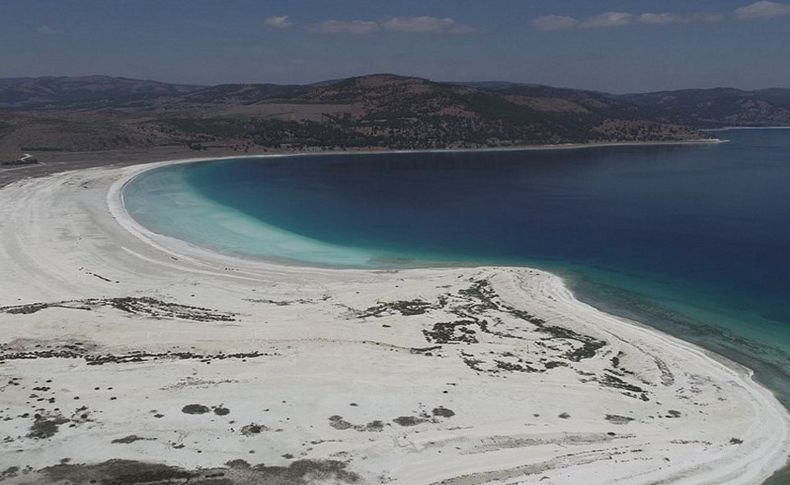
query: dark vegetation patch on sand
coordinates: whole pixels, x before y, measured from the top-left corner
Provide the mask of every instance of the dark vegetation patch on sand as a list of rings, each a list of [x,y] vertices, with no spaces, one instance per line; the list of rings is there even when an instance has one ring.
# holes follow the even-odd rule
[[[37,439],[45,439],[54,436],[58,431],[60,425],[68,422],[70,420],[60,415],[46,416],[40,415],[36,415],[35,420],[30,429],[28,436],[29,437]]]
[[[49,411],[44,411],[44,408],[39,408],[37,413],[32,416],[33,422],[26,437],[38,440],[41,439],[47,439],[55,435],[60,429],[62,425],[68,424],[68,428],[75,428],[83,424],[94,421],[91,417],[91,412],[87,406],[82,406],[77,408],[71,413],[64,414],[59,408]],[[27,418],[31,417],[29,413],[25,413],[19,416],[21,418]],[[54,404],[55,400],[53,398],[48,400],[49,404]],[[49,387],[40,387],[36,388],[49,390]],[[33,394],[29,397],[34,398],[38,394]],[[38,401],[47,400],[44,398],[38,398]],[[11,439],[7,436],[6,441]]]
[[[488,280],[484,279],[471,280],[470,287],[460,289],[454,294],[444,294],[435,307],[446,308],[448,312],[458,316],[458,320],[438,322],[423,331],[426,341],[437,344],[466,344],[465,350],[458,352],[466,366],[477,372],[495,375],[518,372],[545,372],[595,357],[608,344],[604,341],[555,324],[551,325],[543,319],[503,302]],[[619,390],[625,395],[649,402],[648,391],[626,380],[626,375],[634,373],[621,366],[620,355],[611,358],[613,367],[600,375],[585,373],[577,369],[579,374],[592,377],[581,382],[593,381],[602,386]],[[474,344],[481,343],[484,333],[498,338],[528,340],[537,346],[551,351],[553,358],[541,357],[534,359],[509,352],[499,354],[492,352],[482,353],[475,350]],[[659,365],[662,375],[662,381],[670,382],[673,378]],[[514,318],[529,325],[507,325],[507,321]],[[536,340],[527,333],[531,331],[548,335]],[[429,351],[442,346],[435,346],[420,352],[429,356]]]
[[[255,423],[251,423],[246,425],[241,428],[241,434],[245,436],[250,436],[254,435],[259,434],[264,431],[269,431],[267,430],[271,429],[264,425],[260,425]]]
[[[635,419],[630,417],[620,415],[608,414],[605,417],[606,420],[614,424],[622,425],[627,424]]]
[[[394,419],[392,421],[401,426],[408,427],[417,425],[428,421],[428,419],[424,417],[408,416],[401,416]]]
[[[379,420],[374,420],[365,424],[358,424],[356,425],[342,418],[342,416],[337,415],[329,416],[329,425],[333,428],[339,430],[345,430],[352,429],[359,432],[379,432],[383,430],[385,425],[383,421]]]
[[[205,308],[166,302],[149,297],[121,297],[117,298],[71,300],[0,307],[0,313],[15,314],[32,314],[48,308],[64,308],[90,311],[103,306],[108,306],[132,314],[138,314],[156,318],[172,318],[203,322],[226,322],[235,321],[234,314]]]
[[[0,472],[0,481],[4,480],[6,478],[11,478],[16,477],[20,470],[21,469],[17,466],[11,466]]]
[[[462,303],[453,305],[450,312],[458,316],[458,320],[447,322],[439,322],[423,332],[428,341],[440,344],[455,343],[478,343],[478,332],[485,333],[504,338],[524,339],[515,333],[494,330],[488,320],[481,317],[487,312],[500,312],[528,323],[537,331],[548,334],[550,339],[560,339],[575,343],[566,353],[564,357],[575,362],[594,357],[599,349],[605,346],[607,342],[555,325],[548,325],[546,321],[522,310],[501,302],[496,292],[486,279],[474,280],[469,288],[460,289],[456,295],[450,295],[455,299],[461,299]],[[446,296],[433,308],[446,306],[450,296]]]
[[[640,399],[648,402],[647,391],[636,385],[629,383],[621,378],[611,374],[605,374],[597,381],[603,386],[628,391],[623,393],[623,394]]]
[[[432,409],[431,413],[423,411],[411,416],[398,416],[391,421],[403,427],[410,427],[429,422],[437,423],[440,422],[439,418],[450,418],[456,414],[450,409],[443,406],[439,406]],[[348,421],[338,414],[328,417],[330,426],[338,430],[347,430],[351,429],[361,432],[379,432],[383,430],[385,426],[392,426],[380,420],[374,420],[364,424],[355,424]]]
[[[230,414],[230,409],[227,408],[222,406],[218,406],[213,408],[214,415],[215,414],[219,416],[224,416]]]
[[[186,414],[205,414],[210,412],[210,408],[207,406],[199,404],[190,404],[186,405],[182,408],[182,412]]]
[[[423,347],[418,348],[414,347],[409,349],[410,353],[415,354],[421,354],[427,356],[432,356],[434,351],[442,350],[442,345],[435,345],[437,346]]]
[[[289,306],[293,304],[309,304],[313,301],[305,299],[285,300],[259,299],[252,299],[246,298],[243,300],[253,303],[258,303],[271,304],[277,306]]]
[[[360,431],[378,432],[382,431],[385,425],[381,420],[374,420],[365,424],[364,427],[361,425],[355,426],[355,430]]]
[[[375,305],[356,313],[356,318],[379,317],[398,313],[402,316],[411,316],[424,314],[433,309],[442,308],[443,302],[441,301],[435,305],[421,299],[415,299],[413,300],[403,300],[391,302],[379,302]]]
[[[140,437],[133,434],[117,439],[111,441],[112,444],[129,444],[138,441],[152,441],[156,439],[150,438]]]
[[[213,360],[236,359],[245,359],[275,355],[277,353],[247,352],[227,354],[222,352],[215,354],[202,354],[186,351],[147,352],[141,351],[133,351],[122,354],[112,354],[94,344],[81,341],[47,341],[23,339],[18,339],[11,342],[0,344],[0,361],[49,358],[84,359],[88,365],[97,365],[140,362],[145,362],[153,360],[200,360],[208,363]]]
[[[345,462],[333,460],[297,460],[286,466],[251,465],[242,460],[235,460],[227,463],[225,467],[192,470],[170,465],[115,459],[96,464],[61,464],[47,467],[29,475],[31,484],[85,484],[92,483],[126,485],[145,484],[236,485],[292,485],[301,485],[321,481],[332,481],[338,483],[359,483],[360,476],[348,470]]]
[[[339,415],[334,415],[329,417],[329,425],[333,428],[339,430],[344,430],[352,428],[353,424],[345,420]]]
[[[450,409],[446,408],[442,406],[441,406],[434,408],[432,411],[433,416],[435,416],[449,418],[455,415],[455,412]]]
[[[593,358],[608,344],[604,341],[546,321],[528,312],[508,304],[502,300],[489,281],[485,279],[471,279],[468,287],[440,296],[437,301],[431,304],[422,300],[400,301],[379,304],[360,316],[376,316],[407,308],[416,308],[415,313],[423,313],[433,309],[442,309],[458,318],[454,320],[433,322],[421,331],[427,341],[436,345],[423,348],[412,348],[410,352],[430,356],[437,355],[437,351],[450,349],[442,346],[465,344],[464,350],[459,352],[459,356],[468,367],[477,372],[501,376],[513,373],[547,372],[553,369],[570,366],[574,363]],[[490,338],[516,339],[530,342],[546,351],[529,354],[508,352],[499,353],[478,351],[474,344],[487,343]],[[593,380],[604,386],[620,389],[632,397],[647,399],[645,391],[621,378],[604,374]],[[625,375],[628,371],[623,369],[617,375]],[[549,350],[552,356],[546,355]]]
[[[451,343],[478,343],[479,341],[476,336],[477,330],[471,327],[476,326],[479,330],[486,331],[487,323],[485,320],[481,320],[462,319],[452,322],[439,322],[434,324],[431,330],[423,330],[423,333],[428,341],[444,344]]]

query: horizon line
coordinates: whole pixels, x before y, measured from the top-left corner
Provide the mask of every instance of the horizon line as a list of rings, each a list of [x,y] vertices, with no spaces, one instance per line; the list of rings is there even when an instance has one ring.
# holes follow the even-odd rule
[[[620,95],[702,90],[729,89],[750,92],[777,89],[786,89],[790,90],[790,86],[769,86],[757,88],[743,88],[725,84],[703,87],[690,87],[657,89],[645,91],[628,91],[622,92],[580,87],[573,87],[532,82],[496,79],[482,80],[438,80],[423,76],[385,72],[372,72],[370,73],[325,79],[309,82],[285,82],[251,81],[223,82],[207,84],[176,81],[163,81],[158,79],[123,75],[99,74],[58,75],[56,74],[0,77],[0,81],[5,81],[27,79],[74,79],[96,77],[148,82],[171,85],[194,86],[200,88],[206,88],[231,85],[261,85],[265,84],[281,86],[308,86],[330,82],[339,82],[350,79],[378,76],[388,76],[417,79],[436,83],[451,84],[473,84],[495,83],[510,84],[520,86],[545,87]]]

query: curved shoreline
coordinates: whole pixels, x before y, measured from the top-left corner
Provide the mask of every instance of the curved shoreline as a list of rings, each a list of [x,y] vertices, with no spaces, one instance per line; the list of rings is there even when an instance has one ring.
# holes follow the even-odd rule
[[[149,229],[134,219],[125,208],[124,189],[138,177],[144,174],[174,165],[212,162],[223,159],[210,158],[192,158],[171,160],[140,165],[138,170],[118,180],[108,192],[108,203],[116,220],[130,231],[162,249],[181,255],[189,255],[197,259],[210,260],[216,263],[243,267],[260,265],[264,269],[269,265],[302,268],[351,271],[418,269],[500,267],[516,266],[525,268],[527,263],[477,263],[473,261],[416,259],[402,264],[385,265],[337,264],[326,262],[303,261],[295,258],[280,258],[264,256],[233,255],[176,237],[163,235]],[[608,308],[606,300],[599,300],[587,295],[577,293],[577,299],[596,308],[601,311],[670,335],[698,346],[716,357],[743,368],[750,369],[756,382],[772,391],[786,407],[788,402],[780,389],[771,385],[776,383],[777,369],[773,361],[761,362],[751,354],[739,352],[739,348],[731,348],[724,344],[717,346],[685,338],[660,325],[654,325],[649,315],[634,314],[623,308]],[[224,159],[249,158],[263,160],[282,157],[295,157],[300,155],[257,155],[245,157],[228,157]],[[292,234],[295,239],[331,245],[299,234]],[[360,255],[374,257],[373,253],[367,254],[368,248],[359,248]],[[534,266],[556,275],[556,271],[551,268]],[[159,238],[166,244],[156,243]],[[558,275],[562,279],[570,274]],[[370,152],[377,155],[382,152]],[[348,248],[339,247],[342,251]]]
[[[185,163],[198,163],[217,159],[207,158],[205,159],[190,159],[167,161],[161,162],[149,168],[143,168],[130,176],[119,179],[108,192],[108,203],[111,212],[117,221],[129,231],[147,240],[152,244],[157,237],[166,239],[171,243],[175,243],[180,249],[199,257],[211,257],[227,263],[234,263],[255,264],[255,261],[231,256],[198,247],[186,242],[160,235],[149,231],[131,217],[125,209],[123,199],[123,188],[135,178],[145,172],[166,166]],[[772,392],[754,380],[754,371],[744,365],[734,361],[727,357],[665,333],[653,327],[634,320],[621,317],[615,317],[653,333],[666,336],[678,343],[681,343],[701,352],[722,365],[733,369],[742,376],[767,392],[775,399]],[[594,144],[542,147],[535,147],[536,150],[568,149],[616,146],[628,146],[632,144]],[[559,287],[570,295],[569,300],[582,305],[588,305],[576,299],[560,277],[555,276],[560,282]],[[727,143],[727,140],[714,139],[716,140],[695,140],[687,143]],[[270,262],[259,262],[263,267],[279,264],[275,261]],[[331,270],[341,270],[347,268],[325,268]],[[251,158],[266,158],[259,156],[252,156]],[[780,469],[788,467],[786,462]],[[739,128],[725,128],[721,131]],[[303,266],[309,268],[318,269],[311,266]],[[776,127],[785,129],[790,127]],[[164,250],[162,244],[158,246]]]
[[[395,150],[369,150],[285,153],[199,157],[167,160],[135,165],[141,168],[112,186],[108,195],[108,202],[114,215],[121,218],[125,218],[126,210],[123,198],[123,189],[138,176],[150,171],[169,166],[237,159],[261,159],[323,156],[434,153],[495,152],[577,150],[626,147],[704,145],[728,143],[730,141],[717,138],[698,139],[678,141],[587,143],[482,148]],[[280,265],[332,269],[367,269],[355,265],[349,266],[313,263],[294,259],[263,258],[224,254],[219,251],[203,248],[189,242],[154,233],[129,217],[128,226],[132,228],[134,233],[152,242],[152,236],[161,236],[169,239],[171,243],[182,247],[182,249],[200,253],[202,257],[226,257],[233,261],[243,261],[247,264],[255,264],[261,260]],[[408,268],[437,267],[469,267],[477,264],[459,264],[436,262],[422,265],[408,266]],[[301,235],[293,235],[308,241],[330,245]]]
[[[14,234],[3,234],[2,252],[10,261],[0,282],[11,291],[0,299],[5,308],[45,301],[61,303],[32,313],[0,313],[0,327],[18,353],[62,337],[87,339],[99,354],[124,355],[132,350],[152,353],[191,344],[196,353],[267,351],[274,356],[247,360],[219,359],[210,366],[155,359],[96,367],[65,365],[57,356],[30,361],[7,360],[2,369],[27,377],[56,374],[55,380],[87,376],[80,393],[93,409],[111,405],[90,396],[91,381],[104,381],[151,398],[141,409],[132,404],[102,410],[91,432],[62,432],[45,445],[29,437],[14,446],[38,473],[61,457],[52,450],[71,449],[80,464],[116,457],[163,461],[183,467],[221,466],[226,458],[251,456],[237,447],[240,440],[256,449],[256,461],[289,463],[274,450],[197,418],[180,418],[177,404],[206,398],[209,391],[221,389],[223,404],[240,424],[256,420],[284,428],[277,439],[290,451],[301,441],[342,440],[303,451],[309,460],[346,456],[349,468],[366,481],[383,470],[404,483],[505,481],[523,477],[537,482],[544,474],[563,484],[585,477],[590,483],[668,481],[750,483],[766,478],[783,463],[790,448],[790,422],[787,412],[768,390],[753,382],[750,370],[717,359],[701,348],[646,327],[601,312],[577,300],[557,276],[528,268],[431,268],[383,271],[306,268],[245,261],[196,248],[143,230],[123,209],[122,187],[132,176],[167,163],[200,162],[200,158],[119,169],[96,169],[19,182],[0,190],[0,220],[18,225]],[[136,313],[126,315],[102,304],[85,313],[62,303],[100,297],[126,298],[129,294],[156,298],[233,317],[233,324]],[[435,345],[446,333],[434,334],[436,321],[483,318],[502,321],[508,330],[492,332],[479,325],[449,337],[478,340],[440,343],[433,357],[414,350]],[[166,415],[139,432],[155,439],[116,449],[96,449],[97,440],[129,434],[154,405]],[[387,423],[382,431],[357,431],[354,423],[406,415],[419,421],[420,402],[441,411],[413,427]],[[376,316],[359,317],[358,310],[382,304],[382,298],[402,303],[419,299],[430,305],[423,313],[406,313],[392,305]],[[211,452],[203,455],[191,445],[185,450],[160,447],[173,426],[179,426]],[[189,382],[186,366],[207,382],[243,375],[242,382],[181,387],[174,395],[166,390],[174,383]],[[579,337],[555,336],[536,323],[523,320],[523,310]],[[580,342],[607,342],[591,356],[573,360]],[[497,297],[485,309],[486,291],[470,292],[476,281],[485,281]],[[10,392],[1,398],[5,407],[19,407],[27,394]],[[607,375],[629,384],[625,389],[601,384]],[[647,401],[623,394],[642,387]],[[524,365],[506,354],[515,355],[539,371],[523,372]],[[1,425],[22,429],[28,421],[14,420]],[[278,419],[254,406],[265,401]],[[280,400],[296,403],[284,410],[273,407]],[[333,409],[347,418],[326,421]],[[494,351],[506,365],[501,366],[487,354]],[[113,381],[122,369],[128,382]],[[215,437],[222,447],[212,450],[209,442]],[[541,347],[550,360],[538,362]],[[558,417],[560,402],[569,418]],[[292,429],[286,417],[303,424]],[[60,385],[78,389],[78,381]],[[349,409],[350,398],[361,401]],[[552,461],[565,454],[562,465]]]

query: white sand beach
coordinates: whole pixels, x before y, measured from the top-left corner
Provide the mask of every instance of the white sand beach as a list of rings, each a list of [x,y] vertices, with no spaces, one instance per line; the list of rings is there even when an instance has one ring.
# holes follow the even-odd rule
[[[749,371],[690,344],[580,303],[555,275],[528,268],[459,268],[367,271],[306,268],[231,259],[147,232],[125,214],[119,194],[125,180],[155,164],[120,168],[95,168],[18,181],[0,189],[0,483],[135,483],[174,480],[170,483],[321,483],[475,484],[498,483],[582,484],[757,484],[785,463],[790,453],[790,416],[769,391],[754,382]]]

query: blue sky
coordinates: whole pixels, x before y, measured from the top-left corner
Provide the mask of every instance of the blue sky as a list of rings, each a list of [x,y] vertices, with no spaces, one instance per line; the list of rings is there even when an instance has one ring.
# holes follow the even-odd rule
[[[259,0],[0,0],[0,77],[102,74],[200,84],[239,82],[303,83],[377,72],[391,72],[440,80],[504,80],[622,92],[630,92],[693,87],[731,86],[743,88],[790,87],[790,0],[666,0],[660,1],[550,0],[404,0],[400,1],[358,0],[271,1]]]

